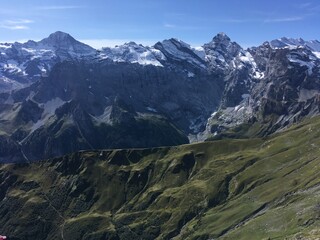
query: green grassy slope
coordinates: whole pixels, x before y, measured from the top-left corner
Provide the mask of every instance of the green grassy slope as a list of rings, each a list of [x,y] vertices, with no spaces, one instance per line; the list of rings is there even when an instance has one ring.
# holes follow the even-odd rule
[[[223,140],[181,146],[177,147],[133,150],[89,151],[72,154],[64,157],[32,164],[0,165],[0,233],[10,236],[14,239],[315,239],[320,236],[320,177],[320,118],[316,117],[294,126],[288,130],[263,139]]]

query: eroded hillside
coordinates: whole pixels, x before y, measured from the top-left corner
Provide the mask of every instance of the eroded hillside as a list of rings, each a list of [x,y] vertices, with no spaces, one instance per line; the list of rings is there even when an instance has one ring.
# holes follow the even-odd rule
[[[263,139],[237,140],[223,140],[166,148],[126,150],[107,150],[87,151],[76,153],[62,157],[30,164],[1,164],[0,169],[0,234],[6,234],[11,239],[265,239],[296,239],[320,237],[320,205],[319,201],[320,187],[319,171],[320,167],[319,147],[320,141],[320,118],[316,117],[294,126],[288,130]]]

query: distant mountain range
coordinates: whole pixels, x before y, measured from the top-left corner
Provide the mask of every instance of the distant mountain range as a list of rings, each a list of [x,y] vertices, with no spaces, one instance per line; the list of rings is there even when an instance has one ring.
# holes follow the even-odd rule
[[[283,38],[264,43],[260,46],[244,49],[225,34],[220,32],[211,41],[198,48],[194,48],[180,40],[170,39],[159,42],[150,48],[131,42],[112,48],[94,49],[76,40],[67,33],[57,32],[38,42],[30,41],[24,43],[0,44],[0,145],[0,160],[5,162],[38,160],[84,149],[148,147],[171,145],[229,137],[241,137],[264,136],[284,128],[308,116],[313,116],[319,114],[320,88],[319,70],[320,62],[320,42]]]

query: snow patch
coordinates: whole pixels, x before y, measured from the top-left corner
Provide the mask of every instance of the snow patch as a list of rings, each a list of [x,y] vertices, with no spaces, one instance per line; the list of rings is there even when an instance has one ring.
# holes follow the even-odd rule
[[[258,69],[257,65],[252,55],[247,51],[240,51],[239,56],[239,58],[242,63],[251,65],[252,67],[255,71],[256,72],[261,72]],[[242,68],[243,66],[241,63],[239,67]]]
[[[29,135],[36,130],[45,124],[49,119],[51,117],[55,114],[56,109],[57,109],[62,106],[65,102],[59,98],[55,98],[43,104],[40,104],[40,107],[44,109],[44,112],[43,112],[40,120],[39,120],[32,126],[31,131]]]
[[[33,54],[37,51],[35,49],[27,48],[23,48],[25,47],[21,48],[21,50],[22,50],[29,53]]]
[[[245,99],[249,98],[250,96],[250,94],[242,94],[242,98]]]
[[[157,110],[151,107],[150,107],[145,108],[149,111],[154,112],[155,112],[156,114]]]
[[[203,47],[196,47],[192,49],[197,56],[201,58],[201,59],[205,61],[205,55],[206,57],[205,51]]]
[[[195,74],[191,72],[188,72],[188,77],[191,78],[195,76]]]
[[[11,48],[13,46],[10,44],[4,44],[0,43],[0,48],[5,49]]]
[[[107,106],[109,107],[106,107],[103,114],[99,116],[92,116],[91,114],[91,116],[97,125],[100,125],[102,123],[110,124],[112,123],[110,119],[111,111],[112,111],[112,107],[111,106]]]
[[[313,52],[314,55],[319,59],[320,59],[320,52]]]
[[[215,117],[217,115],[217,111],[215,113],[214,111],[211,115],[211,118]]]
[[[309,76],[310,75],[313,73],[313,69],[315,65],[313,62],[309,62],[303,61],[299,59],[298,59],[296,55],[292,55],[290,53],[287,57],[290,62],[299,64],[301,66],[305,66],[309,69],[307,71]]]
[[[115,62],[122,62],[137,63],[141,65],[152,65],[156,66],[163,67],[159,60],[165,60],[165,56],[158,50],[153,48],[147,47],[141,46],[143,45],[138,45],[134,42],[130,42],[120,46],[117,46],[113,48],[103,48],[99,56],[101,60],[102,59],[109,59]]]
[[[254,78],[257,79],[263,79],[264,77],[264,72],[256,71],[255,71],[253,75]]]

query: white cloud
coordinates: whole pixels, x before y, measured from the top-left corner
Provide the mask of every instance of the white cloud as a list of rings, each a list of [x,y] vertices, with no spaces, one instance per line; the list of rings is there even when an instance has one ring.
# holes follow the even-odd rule
[[[269,23],[284,22],[288,22],[299,21],[303,20],[303,17],[288,17],[286,18],[276,18],[268,19],[264,20],[264,23]]]
[[[145,46],[150,46],[154,45],[157,41],[158,40],[146,39],[130,39],[132,40],[126,39],[81,39],[79,41],[89,45],[93,47],[93,48],[100,49],[103,47],[114,47],[117,45],[121,45],[128,42],[133,41],[137,43],[137,44],[141,44]]]
[[[29,29],[28,23],[29,24],[34,23],[34,21],[29,19],[16,19],[14,20],[5,20],[0,22],[0,28],[8,29],[13,30],[22,30]]]

